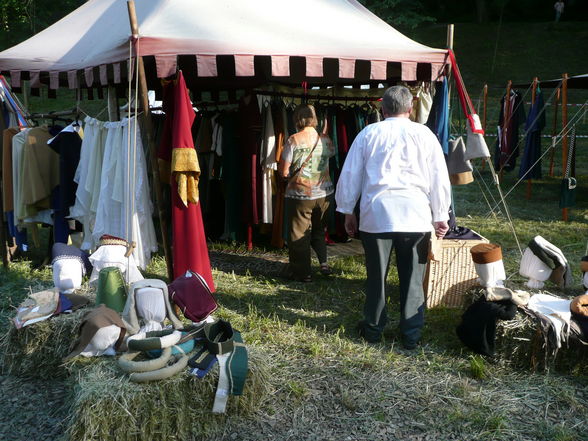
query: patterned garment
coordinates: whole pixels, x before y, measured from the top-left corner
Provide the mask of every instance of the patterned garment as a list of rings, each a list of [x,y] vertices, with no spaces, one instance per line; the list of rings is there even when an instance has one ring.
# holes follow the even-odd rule
[[[334,190],[329,171],[329,159],[336,153],[332,142],[326,135],[321,135],[320,139],[313,152],[310,160],[288,185],[285,194],[287,198],[312,200],[321,198],[332,194]],[[282,155],[282,160],[290,163],[290,173],[291,177],[301,167],[315,145],[317,133],[313,127],[308,127],[303,130],[291,136],[286,143]]]

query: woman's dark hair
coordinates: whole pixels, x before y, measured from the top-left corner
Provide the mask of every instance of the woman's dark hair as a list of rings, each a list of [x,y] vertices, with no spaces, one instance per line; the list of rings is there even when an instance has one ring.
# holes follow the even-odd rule
[[[308,127],[317,127],[318,123],[315,110],[313,106],[308,104],[303,104],[296,107],[293,117],[298,131]]]

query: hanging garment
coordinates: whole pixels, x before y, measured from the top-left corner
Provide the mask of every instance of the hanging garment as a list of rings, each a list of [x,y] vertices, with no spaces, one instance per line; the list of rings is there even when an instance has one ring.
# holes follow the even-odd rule
[[[69,216],[70,207],[75,204],[75,197],[77,189],[77,183],[74,181],[75,175],[80,159],[83,131],[77,122],[68,126],[48,142],[49,146],[59,155],[59,209],[63,210],[64,216]]]
[[[164,97],[163,104],[166,116],[158,157],[162,160],[170,164],[172,205],[173,259],[174,278],[184,274],[188,270],[192,270],[203,276],[211,290],[215,291],[200,206],[198,202],[197,186],[200,169],[192,138],[191,129],[195,116],[182,73],[180,70],[176,81],[169,82],[164,87]]]
[[[25,207],[24,210],[25,217],[35,216],[39,212],[51,208],[51,198],[53,190],[59,185],[59,155],[48,146],[47,141],[52,137],[47,127],[38,127],[28,130],[23,147],[22,159],[23,163],[21,183],[22,201]]]
[[[220,240],[230,241],[234,241],[238,239],[238,235],[243,229],[240,219],[241,207],[245,202],[242,198],[242,177],[243,169],[239,151],[239,145],[237,135],[238,117],[235,112],[222,114],[223,138],[223,155],[221,158],[221,177],[223,185],[225,207],[224,214],[224,231]]]
[[[522,94],[516,90],[512,90],[508,102],[505,95],[501,100],[499,120],[498,133],[495,156],[495,169],[500,170],[511,171],[516,165],[516,160],[519,154],[519,127],[526,119]],[[508,118],[504,117],[508,114]]]
[[[262,171],[259,158],[262,123],[260,111],[257,100],[255,96],[247,96],[242,98],[239,104],[239,151],[241,158],[241,166],[243,170],[241,191],[243,200],[242,209],[242,219],[245,223],[256,225],[260,222],[261,200],[261,179]]]
[[[449,145],[449,114],[448,91],[448,83],[445,77],[442,82],[437,82],[435,86],[436,90],[432,105],[431,110],[428,116],[426,124],[437,137],[445,154],[448,155]]]
[[[277,169],[276,152],[276,138],[273,121],[271,107],[269,103],[265,103],[263,110],[263,119],[264,123],[263,127],[261,148],[260,155],[260,162],[262,169],[262,178],[261,222],[266,223],[272,223],[273,219],[273,208],[272,199],[273,195],[272,188],[272,182],[274,173]]]
[[[3,141],[2,174],[2,188],[3,206],[4,212],[9,212],[13,210],[13,181],[12,158],[12,141],[14,136],[19,133],[19,128],[9,128],[3,131]]]
[[[92,232],[94,244],[104,235],[115,236],[136,243],[132,253],[136,263],[140,268],[145,269],[151,258],[151,253],[158,250],[152,215],[153,210],[149,193],[146,162],[138,126],[128,119],[117,122],[110,122],[103,124],[107,132],[100,181],[100,189],[94,226]]]
[[[92,235],[100,193],[100,183],[106,136],[106,130],[103,122],[90,117],[85,117],[84,138],[81,145],[80,160],[73,180],[79,185],[76,191],[76,198],[74,206],[70,208],[70,216],[83,224],[84,237],[81,248],[87,250],[97,247]]]
[[[521,161],[519,172],[519,177],[526,179],[542,179],[541,166],[541,132],[544,128],[546,123],[545,112],[545,106],[543,96],[541,91],[538,87],[536,91],[535,101],[531,106],[525,124],[525,129],[527,133],[525,141],[525,146]]]
[[[275,193],[274,210],[272,218],[273,223],[272,230],[271,245],[277,248],[283,248],[284,244],[283,234],[284,216],[284,201],[285,183],[274,174],[275,179],[276,189]],[[282,100],[272,102],[272,115],[274,126],[276,147],[275,148],[275,154],[276,162],[280,161],[285,141],[287,138],[287,118],[286,109]]]

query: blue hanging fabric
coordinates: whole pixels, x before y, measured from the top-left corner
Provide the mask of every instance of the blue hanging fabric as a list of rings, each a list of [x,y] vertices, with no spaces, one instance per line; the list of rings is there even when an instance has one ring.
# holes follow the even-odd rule
[[[448,83],[445,77],[442,82],[436,83],[436,92],[433,101],[433,105],[426,124],[433,132],[437,137],[442,147],[444,154],[447,155],[449,150],[449,113],[448,90]]]
[[[521,160],[519,172],[519,178],[528,179],[542,179],[540,156],[541,158],[541,131],[545,128],[546,122],[544,107],[545,106],[543,96],[539,87],[536,91],[535,102],[531,106],[526,120],[525,129],[527,132],[524,151]]]

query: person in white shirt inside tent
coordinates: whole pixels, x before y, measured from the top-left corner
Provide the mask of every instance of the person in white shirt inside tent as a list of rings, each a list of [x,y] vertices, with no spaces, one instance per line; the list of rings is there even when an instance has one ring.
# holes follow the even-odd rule
[[[394,86],[386,90],[381,101],[385,120],[365,127],[354,140],[343,167],[336,189],[337,211],[345,214],[345,227],[348,234],[354,237],[359,230],[365,253],[367,276],[364,318],[358,325],[359,334],[369,343],[380,343],[387,320],[385,284],[392,249],[395,249],[400,289],[400,330],[403,346],[407,349],[415,349],[419,343],[424,322],[424,296],[423,283],[429,248],[430,232],[434,229],[436,236],[441,239],[447,232],[451,198],[449,177],[442,149],[435,135],[426,126],[410,121],[413,97],[405,86]],[[359,199],[359,226],[354,210]]]

